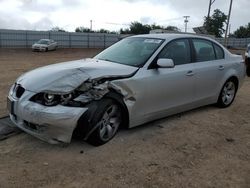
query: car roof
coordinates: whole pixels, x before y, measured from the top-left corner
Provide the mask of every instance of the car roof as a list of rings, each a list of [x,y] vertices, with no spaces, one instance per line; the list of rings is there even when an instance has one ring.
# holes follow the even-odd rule
[[[146,34],[140,35],[130,36],[133,37],[141,37],[150,38],[163,39],[168,40],[180,38],[200,38],[207,39],[211,40],[212,38],[207,36],[203,36],[194,34],[178,33],[160,33],[156,34]]]

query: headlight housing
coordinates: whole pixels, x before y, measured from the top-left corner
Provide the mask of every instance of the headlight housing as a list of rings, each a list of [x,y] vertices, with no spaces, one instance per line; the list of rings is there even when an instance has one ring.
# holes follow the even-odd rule
[[[55,106],[59,104],[66,105],[68,104],[70,100],[71,100],[77,96],[75,93],[63,94],[59,95],[59,94],[48,93],[44,92],[43,93],[39,93],[33,96],[30,100],[37,103],[47,106]]]

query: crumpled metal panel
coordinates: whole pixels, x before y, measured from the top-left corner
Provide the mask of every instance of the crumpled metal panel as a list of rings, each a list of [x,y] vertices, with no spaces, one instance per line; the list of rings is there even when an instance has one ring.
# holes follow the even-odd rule
[[[26,73],[21,76],[17,79],[17,84],[20,84],[26,89],[33,92],[38,92],[47,91],[58,94],[67,93],[71,92],[82,84],[89,79],[92,80],[97,78],[112,77],[124,75],[128,75],[136,71],[138,68],[105,61],[98,60],[92,59],[86,59],[82,60],[74,61],[63,63],[55,64],[36,69],[32,71]]]
[[[15,101],[14,111],[16,116],[10,115],[12,121],[20,128],[28,133],[37,137],[50,143],[56,143],[60,142],[69,143],[73,132],[77,125],[79,118],[89,109],[84,107],[70,107],[61,105],[51,106],[46,106],[30,101],[31,96],[32,98],[36,93],[47,92],[54,94],[62,94],[69,93],[75,90],[82,92],[83,93],[73,100],[84,103],[82,104],[95,100],[99,100],[108,93],[112,89],[124,96],[124,101],[130,110],[135,100],[133,90],[129,88],[129,86],[122,81],[115,83],[113,80],[128,77],[136,72],[139,68],[125,65],[92,59],[89,59],[51,65],[33,70],[25,74],[18,78],[17,83],[23,86],[26,90],[21,98]],[[10,91],[9,98],[12,95]],[[16,100],[13,97],[12,100]]]

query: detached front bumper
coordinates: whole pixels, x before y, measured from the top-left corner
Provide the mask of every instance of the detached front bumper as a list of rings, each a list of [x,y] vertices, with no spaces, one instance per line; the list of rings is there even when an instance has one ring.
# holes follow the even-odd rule
[[[29,100],[35,93],[26,90],[22,96],[18,99],[10,95],[8,97],[8,106],[10,113],[10,118],[13,123],[18,127],[24,131],[40,139],[53,144],[62,143],[60,142],[66,143],[70,143],[74,129],[76,128],[78,120],[88,109],[87,108],[71,107],[64,106],[60,105],[49,107],[44,106],[36,103]]]

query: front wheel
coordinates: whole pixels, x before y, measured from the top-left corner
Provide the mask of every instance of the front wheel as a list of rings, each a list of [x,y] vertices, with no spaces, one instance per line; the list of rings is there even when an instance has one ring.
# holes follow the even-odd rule
[[[101,104],[97,110],[95,114],[95,116],[97,119],[96,124],[97,128],[95,130],[90,136],[87,141],[91,144],[97,146],[105,144],[113,138],[117,132],[120,125],[122,121],[122,115],[121,113],[122,111],[119,105],[112,100],[110,99],[103,99],[103,101],[99,104]]]
[[[219,107],[225,108],[226,107],[230,106],[234,100],[237,90],[237,86],[235,81],[232,79],[229,80],[224,84],[222,89],[217,103]]]

